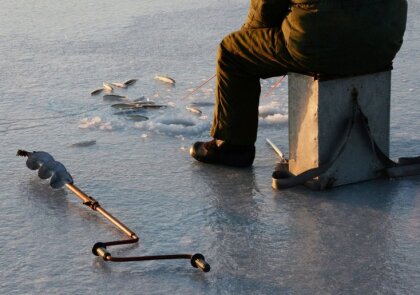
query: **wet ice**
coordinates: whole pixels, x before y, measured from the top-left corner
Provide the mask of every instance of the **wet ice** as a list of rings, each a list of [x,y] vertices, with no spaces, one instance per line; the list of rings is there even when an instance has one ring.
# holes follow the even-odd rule
[[[1,41],[0,80],[3,84],[0,112],[1,183],[0,204],[2,219],[0,226],[0,294],[83,294],[92,291],[103,294],[336,294],[368,293],[418,294],[420,266],[419,179],[415,177],[399,180],[380,180],[318,194],[302,188],[279,192],[271,190],[271,175],[277,158],[264,139],[269,138],[287,154],[287,78],[271,95],[260,102],[259,131],[256,160],[252,169],[241,170],[205,165],[191,160],[187,151],[192,142],[209,138],[214,102],[214,80],[183,101],[186,94],[214,74],[217,46],[225,34],[240,28],[249,4],[239,0],[207,2],[195,0],[163,1],[119,1],[117,8],[112,1],[92,2],[74,1],[60,2],[48,1],[4,1],[0,23]],[[77,184],[140,235],[140,246],[119,248],[118,255],[202,252],[214,268],[207,274],[198,272],[182,261],[145,263],[109,264],[91,255],[91,246],[98,241],[121,238],[117,231],[63,190],[54,191],[25,166],[24,159],[15,157],[16,149],[45,150],[64,163]],[[414,0],[409,3],[409,20],[403,46],[394,63],[392,87],[391,157],[420,155],[418,133],[420,108],[417,95],[420,2]],[[147,111],[148,121],[134,122],[115,114],[109,103],[90,95],[90,91],[101,86],[102,81],[122,81],[135,76],[139,80],[131,87],[114,89],[114,93],[133,98],[144,96],[168,108]],[[169,73],[177,82],[175,87],[154,80],[154,73]],[[99,143],[88,148],[70,148],[71,144],[93,139]],[[203,116],[196,116],[184,109],[194,102],[203,112]],[[278,79],[263,80],[262,93],[267,93]]]

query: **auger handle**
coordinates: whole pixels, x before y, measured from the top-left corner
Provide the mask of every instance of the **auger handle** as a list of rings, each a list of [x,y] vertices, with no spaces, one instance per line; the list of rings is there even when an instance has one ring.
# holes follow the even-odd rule
[[[126,257],[114,257],[107,249],[107,243],[99,242],[93,246],[92,251],[93,255],[101,257],[104,261],[123,262],[136,261],[159,260],[185,259],[190,259],[191,264],[194,268],[198,268],[205,272],[209,272],[211,268],[209,264],[205,260],[204,256],[199,253],[193,254],[195,255],[185,254],[162,255],[148,256]]]
[[[199,253],[197,253],[193,255],[191,259],[191,263],[193,267],[201,269],[204,272],[209,272],[211,268],[209,264],[205,261],[205,259],[203,255]]]

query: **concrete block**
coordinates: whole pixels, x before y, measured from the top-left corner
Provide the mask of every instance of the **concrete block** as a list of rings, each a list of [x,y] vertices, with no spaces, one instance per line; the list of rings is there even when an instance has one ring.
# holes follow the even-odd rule
[[[369,118],[369,125],[374,139],[385,154],[389,155],[390,103],[391,71],[377,73],[353,77],[322,81],[310,76],[293,73],[289,73],[289,170],[295,175],[319,166],[326,162],[340,139],[348,121],[352,116],[352,90],[357,89],[359,103],[364,113]],[[378,170],[383,168],[363,134],[361,125],[355,125],[345,149],[340,157],[329,170],[318,178],[319,188],[323,189],[328,186],[336,186],[359,182],[379,177]]]

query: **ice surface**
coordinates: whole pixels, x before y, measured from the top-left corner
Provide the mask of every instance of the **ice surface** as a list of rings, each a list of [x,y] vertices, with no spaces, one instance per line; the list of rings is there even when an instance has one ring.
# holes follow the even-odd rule
[[[217,47],[224,35],[240,28],[249,8],[247,1],[234,0],[209,2],[195,0],[51,1],[2,1],[0,16],[0,81],[1,86],[0,129],[1,172],[0,211],[0,294],[194,294],[420,294],[420,179],[416,177],[390,181],[386,180],[374,181],[320,193],[301,188],[278,192],[271,190],[271,174],[276,161],[276,155],[264,141],[268,137],[287,153],[287,79],[268,97],[261,99],[259,134],[254,168],[242,170],[204,165],[192,160],[188,154],[190,143],[208,138],[213,113],[214,79],[188,98],[182,98],[214,74]],[[76,185],[92,196],[140,236],[140,245],[114,248],[111,252],[119,255],[145,255],[201,252],[212,266],[211,273],[204,274],[191,267],[188,261],[146,262],[115,264],[105,262],[91,254],[92,244],[124,237],[117,230],[64,189],[52,190],[47,181],[38,178],[37,173],[26,168],[24,158],[14,156],[18,149],[47,151],[66,166]],[[409,1],[409,19],[403,46],[394,63],[392,90],[391,157],[420,155],[419,85],[420,1]],[[114,93],[133,99],[144,96],[168,108],[146,110],[139,113],[148,117],[148,122],[134,122],[118,114],[101,96],[91,96],[90,91],[102,86],[102,81],[125,81],[134,78],[139,80],[127,89],[115,89]],[[155,73],[165,73],[177,81],[175,87],[154,80]],[[279,79],[262,80],[262,95],[266,94]],[[184,108],[197,102],[203,116],[193,115]],[[96,144],[85,148],[72,148],[71,144],[96,139]]]

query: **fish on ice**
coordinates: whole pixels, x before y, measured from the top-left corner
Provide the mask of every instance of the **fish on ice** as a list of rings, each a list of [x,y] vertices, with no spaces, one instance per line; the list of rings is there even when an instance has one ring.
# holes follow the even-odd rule
[[[133,100],[135,102],[141,102],[147,100],[147,101],[149,100],[145,98],[147,97],[144,96],[142,96]]]
[[[103,83],[103,90],[107,91],[108,92],[113,92],[113,86],[112,88],[111,84],[104,82]]]
[[[128,86],[123,83],[115,82],[113,82],[109,84],[112,84],[110,85],[118,88],[125,88]]]
[[[70,147],[86,147],[91,146],[95,144],[96,144],[96,140],[90,140],[86,141],[83,141],[75,143],[70,145]]]
[[[125,88],[130,85],[134,84],[137,80],[138,79],[130,79],[123,83],[118,82],[106,83],[108,82],[103,82],[103,87],[99,89],[97,89],[91,92],[91,94],[92,96],[100,94],[103,91],[107,91],[105,92],[112,93],[113,91],[113,87],[121,88]]]
[[[191,112],[196,114],[201,115],[202,113],[202,112],[199,108],[192,106],[187,106],[186,109]]]
[[[215,103],[213,102],[194,102],[190,103],[190,106],[199,107],[207,107],[214,106]]]
[[[129,80],[124,82],[124,85],[127,86],[128,86],[132,85],[137,82],[137,79],[131,79]]]
[[[116,87],[119,88],[126,88],[126,87],[134,84],[135,82],[136,84],[137,79],[130,79],[123,83],[118,82],[114,82],[110,83],[111,85]]]
[[[155,103],[151,104],[142,104],[142,106],[140,107],[145,108],[164,108],[168,106],[166,105],[158,104],[154,104]]]
[[[136,114],[143,113],[144,109],[140,108],[132,108],[128,109],[124,109],[120,111],[114,113],[114,115],[125,115]]]
[[[144,105],[148,105],[155,104],[154,102],[150,101],[146,101],[142,102],[129,102],[114,104],[110,106],[117,109],[125,109],[140,108],[144,106]]]
[[[129,86],[132,85],[137,82],[137,79],[131,79],[123,83],[125,86]]]
[[[156,75],[155,78],[157,80],[159,80],[163,82],[171,84],[175,84],[176,82],[175,80],[170,77],[166,76]]]
[[[166,105],[150,103],[139,103],[137,104],[116,104],[112,105],[113,108],[125,110],[124,109],[130,110],[149,109],[158,109],[167,107]]]
[[[103,96],[103,100],[108,101],[126,101],[128,97],[119,95],[112,94],[108,94]]]
[[[91,94],[92,96],[100,94],[103,90],[103,88],[99,88],[101,89],[97,89],[91,92]]]
[[[138,114],[130,114],[126,116],[128,117],[126,118],[128,118],[136,122],[147,121],[149,118],[145,116]]]

